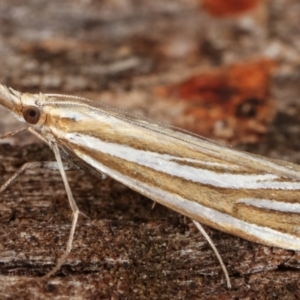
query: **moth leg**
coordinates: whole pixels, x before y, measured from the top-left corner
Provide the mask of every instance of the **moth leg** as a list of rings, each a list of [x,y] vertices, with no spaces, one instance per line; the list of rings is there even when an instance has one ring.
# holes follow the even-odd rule
[[[44,168],[46,169],[57,170],[59,169],[57,162],[49,161],[46,161],[42,162],[29,162],[22,165],[6,182],[0,186],[0,194],[12,184],[17,178],[20,175],[27,169]],[[80,168],[75,165],[71,163],[64,163],[63,166],[64,170],[77,170]]]
[[[194,224],[204,237],[210,245],[218,260],[220,264],[222,269],[225,276],[228,289],[231,289],[231,284],[228,272],[226,267],[218,251],[213,242],[202,226],[201,224],[194,220],[192,220]]]
[[[47,139],[46,139],[38,132],[33,128],[31,127],[29,127],[26,129],[38,138],[43,141],[50,147],[51,147],[51,146],[48,141]]]
[[[14,131],[9,132],[2,134],[0,134],[0,139],[4,139],[15,135],[24,131],[28,130],[28,127],[23,128],[19,129],[18,129]]]
[[[55,267],[48,273],[43,277],[47,278],[50,277],[58,271],[64,263],[72,248],[72,245],[74,237],[75,229],[77,224],[78,218],[80,212],[73,197],[63,165],[59,149],[57,145],[52,143],[51,147],[54,153],[60,173],[64,183],[65,188],[71,209],[72,209],[73,218],[66,249],[59,259]]]
[[[1,193],[10,185],[14,182],[17,177],[27,169],[42,168],[56,170],[60,169],[59,168],[57,162],[50,161],[47,161],[43,162],[30,162],[26,163],[20,168],[5,182],[0,187],[0,193]],[[8,132],[0,135],[0,139],[4,139],[15,135],[25,131],[27,130],[29,131],[47,143],[42,136],[33,129],[29,127],[25,127],[25,128],[18,129],[14,131]],[[64,169],[67,170],[77,170],[80,168],[75,165],[76,164],[70,163],[64,163]]]

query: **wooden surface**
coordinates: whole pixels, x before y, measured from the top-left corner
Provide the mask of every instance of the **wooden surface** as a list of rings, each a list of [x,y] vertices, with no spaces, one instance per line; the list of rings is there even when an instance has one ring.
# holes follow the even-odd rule
[[[71,171],[68,175],[75,198],[81,210],[88,218],[81,216],[76,232],[73,249],[66,263],[56,275],[49,279],[41,279],[54,265],[65,246],[70,226],[70,211],[59,173],[52,171],[36,170],[27,172],[8,190],[1,196],[0,257],[1,286],[0,299],[7,299],[18,295],[25,299],[73,297],[79,299],[225,299],[244,298],[251,297],[265,299],[271,293],[279,298],[290,297],[299,292],[298,283],[300,279],[299,264],[299,254],[286,250],[271,248],[245,241],[207,228],[209,233],[219,250],[228,269],[233,286],[231,292],[226,289],[223,273],[212,251],[204,239],[188,219],[185,224],[183,217],[159,205],[151,210],[152,202],[118,183],[109,179],[102,181],[80,171]],[[0,157],[2,173],[1,181],[25,161],[35,159],[49,159],[53,156],[45,146],[36,144],[20,148],[2,145]]]
[[[278,65],[269,88],[277,107],[277,114],[264,137],[252,145],[240,145],[241,149],[298,163],[300,159],[299,42],[299,0],[261,1],[261,5],[253,12],[237,19],[216,18],[209,15],[196,0],[90,1],[17,1],[3,0],[0,4],[0,82],[21,91],[63,93],[82,95],[169,123],[184,124],[186,103],[169,99],[163,99],[154,92],[160,85],[177,83],[204,70],[264,56],[274,59]],[[71,222],[71,213],[60,176],[57,172],[44,170],[29,170],[0,197],[0,299],[300,299],[300,253],[262,246],[207,228],[228,269],[233,287],[232,291],[227,291],[223,273],[210,247],[189,220],[159,205],[152,209],[152,202],[111,179],[102,181],[82,171],[67,172],[78,207],[88,217],[80,216],[72,251],[66,263],[56,275],[49,279],[40,278],[55,265],[66,244]],[[50,150],[30,135],[24,134],[0,143],[0,185],[24,163],[29,161],[54,159]],[[5,132],[19,126],[15,119],[0,108],[0,131]]]

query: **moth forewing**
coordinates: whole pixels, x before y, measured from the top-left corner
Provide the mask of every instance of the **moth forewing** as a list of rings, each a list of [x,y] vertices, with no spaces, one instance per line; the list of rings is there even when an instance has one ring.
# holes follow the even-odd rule
[[[299,166],[237,151],[195,136],[176,131],[171,127],[166,127],[161,124],[153,124],[146,120],[139,120],[134,116],[109,109],[98,104],[83,100],[79,103],[75,101],[60,102],[51,98],[42,105],[44,113],[51,116],[44,125],[45,129],[51,133],[59,145],[63,146],[70,154],[80,158],[83,162],[121,182],[151,199],[160,203],[193,219],[220,230],[263,244],[296,250],[300,250],[300,233],[297,229],[299,224],[300,200]]]

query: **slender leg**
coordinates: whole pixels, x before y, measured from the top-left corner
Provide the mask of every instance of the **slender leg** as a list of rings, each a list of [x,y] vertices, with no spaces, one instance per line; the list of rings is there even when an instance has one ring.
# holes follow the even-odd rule
[[[218,251],[213,242],[202,226],[201,224],[196,221],[192,220],[194,224],[204,237],[210,245],[218,260],[220,264],[226,279],[226,282],[228,289],[231,289],[231,284],[227,269]],[[154,209],[156,202],[153,202],[151,209]],[[184,222],[186,222],[186,218],[184,215]]]
[[[73,197],[68,181],[66,175],[61,158],[61,157],[58,146],[56,144],[52,144],[52,149],[55,155],[56,160],[63,180],[68,199],[72,210],[73,216],[71,228],[68,239],[67,246],[64,252],[57,262],[57,264],[54,269],[53,269],[47,274],[44,277],[48,278],[58,271],[66,260],[66,259],[70,252],[72,248],[72,245],[74,237],[75,229],[77,224],[78,218],[80,212]]]
[[[61,174],[65,187],[73,215],[73,219],[68,241],[66,249],[62,256],[59,259],[57,264],[54,269],[43,277],[49,277],[59,270],[62,265],[65,261],[72,248],[72,244],[76,226],[78,218],[80,212],[76,204],[71,191],[65,172],[67,170],[77,170],[80,168],[72,163],[62,163],[60,156],[58,147],[55,144],[52,148],[55,154],[57,161],[36,162],[32,162],[26,163],[15,172],[0,188],[0,193],[2,192],[17,179],[17,177],[27,169],[42,168],[50,169],[55,170],[59,170]]]
[[[0,139],[4,139],[15,135],[24,131],[28,130],[28,127],[24,127],[26,128],[23,128],[13,131],[2,134],[0,134]]]
[[[0,193],[4,191],[23,171],[27,169],[38,168],[45,168],[57,170],[58,169],[60,171],[64,184],[68,199],[72,210],[73,218],[66,249],[63,254],[59,259],[57,265],[47,274],[43,277],[50,277],[59,270],[65,261],[72,248],[72,244],[74,237],[75,229],[77,224],[78,218],[80,212],[73,197],[66,175],[65,170],[76,170],[81,169],[73,163],[63,163],[61,157],[59,149],[57,145],[48,142],[47,140],[31,127],[29,127],[10,132],[0,135],[0,139],[6,138],[14,135],[26,130],[30,131],[32,133],[42,140],[51,147],[55,155],[56,162],[32,162],[26,163],[9,178],[0,188]]]
[[[201,224],[196,221],[192,220],[194,224],[201,233],[205,238],[210,245],[216,256],[221,266],[225,276],[228,289],[231,289],[231,284],[227,269],[218,251],[213,242],[209,236],[201,225]]]
[[[19,175],[23,173],[26,169],[45,168],[45,169],[58,170],[59,168],[57,162],[50,161],[47,161],[43,162],[32,162],[26,163],[19,168],[6,182],[0,186],[0,193],[1,193],[16,180]],[[63,168],[64,166],[64,170],[78,170],[79,168],[75,165],[71,163],[64,163]]]
[[[33,128],[32,127],[28,127],[28,131],[30,132],[38,138],[45,142],[50,148],[51,148],[51,147],[48,141],[38,132]]]
[[[69,170],[80,169],[75,164],[71,163],[67,163],[63,164],[58,146],[55,144],[50,143],[46,140],[37,132],[33,128],[29,127],[10,132],[0,135],[0,139],[6,138],[17,134],[26,130],[29,131],[48,144],[52,149],[56,158],[56,162],[34,162],[26,163],[9,178],[0,188],[0,193],[4,191],[25,169],[40,168],[57,169],[60,171],[64,184],[67,195],[72,211],[73,216],[71,228],[68,239],[67,246],[63,254],[59,259],[56,266],[47,274],[44,277],[48,278],[58,271],[61,267],[65,261],[72,248],[72,244],[74,237],[75,229],[77,224],[78,218],[80,212],[73,197],[66,175],[65,170]]]

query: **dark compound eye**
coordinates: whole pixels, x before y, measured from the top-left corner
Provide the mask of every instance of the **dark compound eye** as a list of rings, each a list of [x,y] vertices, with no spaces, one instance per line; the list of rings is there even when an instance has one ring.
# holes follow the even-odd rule
[[[26,122],[28,122],[30,124],[34,124],[38,123],[38,122],[40,118],[40,111],[37,107],[33,106],[28,106],[30,107],[25,107],[23,110],[23,116]]]

